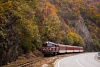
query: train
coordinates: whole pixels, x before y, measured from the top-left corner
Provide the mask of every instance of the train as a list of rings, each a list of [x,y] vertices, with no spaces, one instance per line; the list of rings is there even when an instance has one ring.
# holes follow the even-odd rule
[[[84,51],[83,47],[77,46],[73,46],[69,45],[57,44],[52,42],[46,41],[48,42],[44,42],[42,45],[42,54],[43,52],[44,56],[49,55],[55,55],[65,53],[71,53],[80,52],[84,52]]]

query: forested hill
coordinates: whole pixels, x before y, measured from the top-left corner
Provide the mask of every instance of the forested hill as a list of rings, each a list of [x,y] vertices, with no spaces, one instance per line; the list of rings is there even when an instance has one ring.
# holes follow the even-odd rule
[[[24,53],[29,53],[30,51],[41,50],[41,46],[43,42],[47,41],[51,41],[52,42],[70,45],[82,46],[84,47],[86,51],[96,51],[100,50],[100,0],[0,0],[0,65],[2,65],[17,59],[19,55],[20,55]]]

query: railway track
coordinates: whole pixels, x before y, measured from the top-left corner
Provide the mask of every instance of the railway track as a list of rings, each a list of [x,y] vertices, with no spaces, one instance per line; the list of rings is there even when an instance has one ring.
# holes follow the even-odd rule
[[[37,59],[28,61],[20,64],[15,67],[33,67],[33,65],[35,62],[39,62],[38,61],[43,59],[44,58],[39,58]]]
[[[43,60],[47,61],[48,63],[52,61],[54,59],[58,57],[61,58],[59,57],[64,57],[64,55],[56,55],[58,56],[48,57],[40,58],[33,60],[28,61],[17,65],[16,67],[35,67],[33,65],[35,64],[33,63],[39,62],[37,61]],[[50,61],[48,61],[48,60],[49,60]]]
[[[49,63],[56,59],[62,58],[67,56],[76,55],[74,54],[63,54],[59,55],[50,57],[47,57],[35,59],[35,61],[33,60],[23,63],[18,65],[17,67],[33,67],[34,65],[34,63],[39,62],[40,62],[40,66],[42,64],[41,61],[42,60],[47,61],[44,63]],[[39,67],[39,65],[36,66]]]

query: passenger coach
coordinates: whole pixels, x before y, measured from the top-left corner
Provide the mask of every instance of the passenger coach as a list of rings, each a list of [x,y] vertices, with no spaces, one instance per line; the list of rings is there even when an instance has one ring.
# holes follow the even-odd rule
[[[54,42],[46,42],[44,43],[43,43],[42,47],[42,51],[44,55],[55,55],[59,53],[65,53],[78,52],[83,52],[83,50],[84,52],[83,47],[75,46],[66,45],[53,43]]]

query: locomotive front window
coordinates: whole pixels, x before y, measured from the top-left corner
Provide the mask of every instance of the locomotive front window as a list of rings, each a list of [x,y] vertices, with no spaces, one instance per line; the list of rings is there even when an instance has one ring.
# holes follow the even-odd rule
[[[49,43],[46,45],[49,46],[49,47],[53,45]]]

